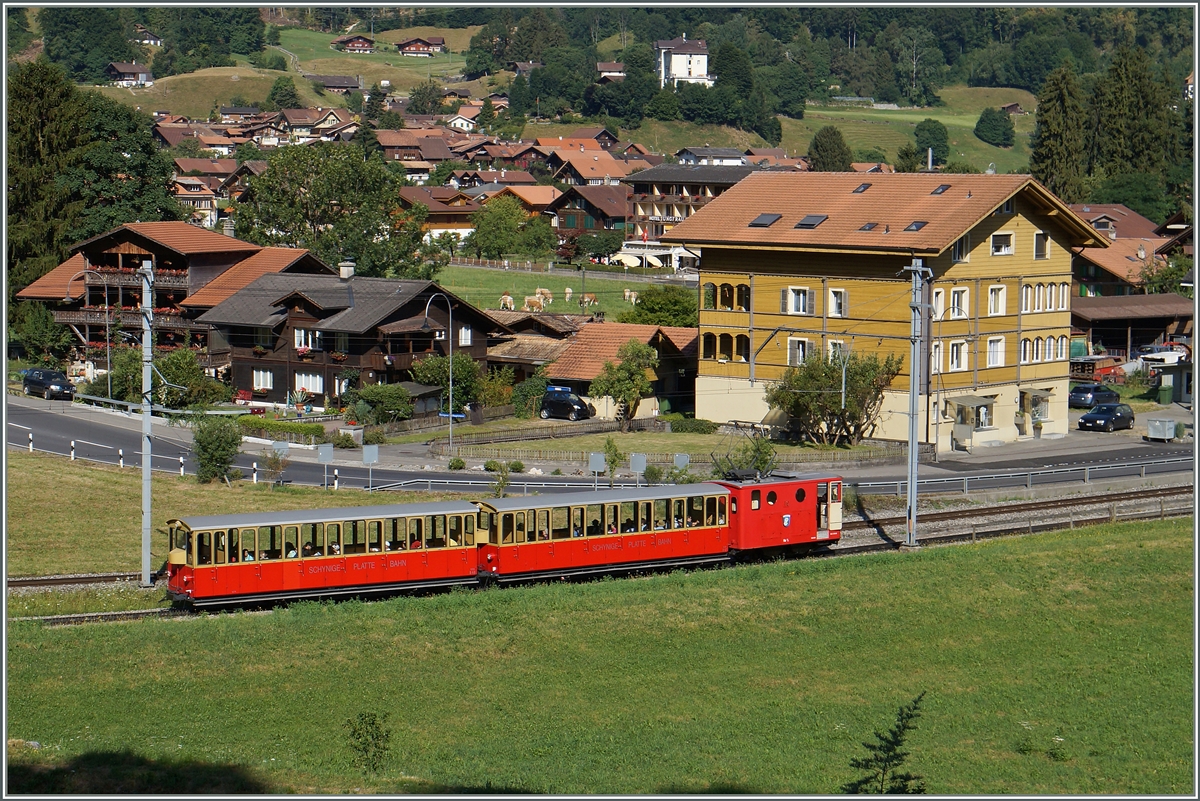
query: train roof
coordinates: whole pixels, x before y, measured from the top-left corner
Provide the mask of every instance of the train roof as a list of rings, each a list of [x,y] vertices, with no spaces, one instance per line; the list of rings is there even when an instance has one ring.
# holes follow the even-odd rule
[[[181,522],[192,530],[263,526],[268,525],[296,525],[334,520],[372,519],[442,514],[475,514],[478,510],[474,504],[466,501],[442,501],[410,504],[393,504],[373,506],[341,507],[321,509],[293,510],[180,518],[168,522]]]
[[[777,470],[760,480],[741,481],[720,479],[720,484],[741,488],[763,487],[778,483],[800,481],[836,481],[841,480],[841,475],[823,472],[805,472],[781,471]]]
[[[513,511],[535,507],[551,507],[575,505],[606,504],[691,496],[696,495],[729,495],[729,489],[716,483],[705,482],[692,484],[573,492],[533,497],[521,496],[500,499],[490,498],[478,500],[479,504],[497,512]]]

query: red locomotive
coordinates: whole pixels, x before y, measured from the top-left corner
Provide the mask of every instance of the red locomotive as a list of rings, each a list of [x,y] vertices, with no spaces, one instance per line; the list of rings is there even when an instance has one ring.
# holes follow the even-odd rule
[[[632,489],[574,492],[532,497],[354,507],[175,519],[169,521],[168,587],[173,597],[199,607],[303,598],[390,593],[403,590],[497,582],[504,583],[637,569],[696,565],[728,561],[740,556],[784,553],[838,541],[841,533],[841,477],[821,474],[779,476],[762,482],[723,481]]]

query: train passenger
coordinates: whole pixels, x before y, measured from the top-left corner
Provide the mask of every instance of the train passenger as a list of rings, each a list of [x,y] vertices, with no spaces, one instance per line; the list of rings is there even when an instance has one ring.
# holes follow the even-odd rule
[[[636,527],[632,519],[633,518],[626,518],[622,526],[622,533],[636,533]]]
[[[618,533],[617,527],[615,521],[610,523],[608,529],[608,534],[612,535]]]
[[[312,543],[306,541],[302,548],[302,554],[304,558],[309,558],[314,556],[314,549]]]
[[[418,538],[414,538],[410,543],[410,549],[420,549],[422,546],[422,541]]]
[[[242,562],[256,561],[253,552],[245,548],[242,553]]]
[[[296,558],[298,554],[294,543],[286,543],[286,558]]]
[[[329,549],[331,555],[340,555],[340,548],[339,544],[335,542],[330,544]]]

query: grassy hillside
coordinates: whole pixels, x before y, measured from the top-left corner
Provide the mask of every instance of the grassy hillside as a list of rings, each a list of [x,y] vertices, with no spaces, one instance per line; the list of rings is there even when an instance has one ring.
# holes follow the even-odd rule
[[[100,92],[127,105],[138,107],[143,111],[165,110],[199,119],[207,118],[211,110],[218,105],[229,105],[229,100],[236,95],[252,102],[258,102],[265,99],[275,80],[283,75],[293,78],[302,103],[312,106],[334,107],[346,105],[343,98],[333,94],[317,95],[310,83],[295,73],[259,69],[247,66],[212,68],[156,80],[154,87],[129,89],[117,87],[94,87]]]
[[[1190,520],[1122,524],[903,554],[778,562],[587,583],[558,582],[486,592],[454,592],[373,603],[299,604],[277,611],[59,628],[10,621],[7,631],[7,789],[14,793],[263,793],[828,794],[863,773],[849,766],[873,731],[890,727],[898,706],[927,690],[903,768],[921,775],[933,795],[1184,795],[1194,793],[1193,674],[1194,546]],[[391,747],[376,774],[356,769],[345,722],[364,712],[386,715]]]
[[[465,60],[461,55],[445,54],[430,58],[405,57],[394,51],[369,54],[356,54],[337,51],[329,47],[334,35],[290,27],[281,31],[281,47],[298,57],[303,72],[315,74],[362,75],[367,87],[380,80],[390,80],[394,91],[403,91],[426,80],[461,73]],[[407,37],[398,30],[379,35],[379,41],[396,41]]]

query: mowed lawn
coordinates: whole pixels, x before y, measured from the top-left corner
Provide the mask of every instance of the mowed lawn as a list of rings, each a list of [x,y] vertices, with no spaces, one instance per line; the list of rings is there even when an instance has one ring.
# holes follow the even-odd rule
[[[641,292],[651,285],[640,281],[625,282],[609,273],[589,271],[585,274],[570,267],[556,267],[551,273],[527,271],[523,262],[513,262],[513,270],[501,270],[467,267],[447,267],[437,277],[438,283],[479,308],[500,309],[500,297],[505,290],[510,293],[518,310],[523,307],[525,296],[533,296],[537,288],[542,287],[551,291],[554,299],[545,311],[566,314],[578,314],[584,311],[579,304],[583,291],[596,295],[597,304],[588,308],[587,312],[604,311],[609,321],[615,321],[619,314],[632,308],[624,299],[625,289]],[[570,303],[566,303],[564,290],[568,287],[572,289],[573,295]]]
[[[271,612],[59,628],[24,622],[8,624],[8,791],[15,793],[247,792],[832,793],[858,773],[848,765],[874,730],[890,726],[898,706],[927,691],[906,764],[937,794],[1193,794],[1193,558],[1191,520],[1117,525],[901,554],[772,563],[719,570],[396,599],[376,603],[300,604]],[[344,722],[364,711],[387,715],[392,747],[378,774],[354,768]]]
[[[141,566],[141,468],[121,468],[41,454],[8,450],[7,491],[8,518],[5,528],[8,576],[139,571]],[[234,483],[232,487],[221,484],[200,485],[194,478],[155,473],[152,486],[153,537],[152,542],[152,568],[156,570],[165,562],[167,547],[165,522],[174,517],[294,509],[367,505],[380,502],[380,496],[359,491],[290,487],[273,489],[266,484]],[[387,493],[386,503],[398,503],[458,496],[423,493]]]

